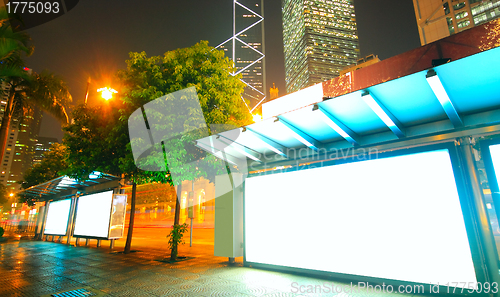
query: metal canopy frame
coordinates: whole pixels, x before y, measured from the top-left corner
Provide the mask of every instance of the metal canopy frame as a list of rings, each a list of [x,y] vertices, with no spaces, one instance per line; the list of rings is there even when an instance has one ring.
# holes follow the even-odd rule
[[[325,98],[319,102],[240,128],[241,133],[230,133],[226,135],[239,135],[233,139],[224,135],[224,147],[216,145],[219,140],[217,135],[208,136],[197,141],[199,147],[209,152],[219,152],[214,155],[224,160],[222,152],[235,158],[252,163],[252,168],[266,168],[277,166],[285,160],[312,158],[331,152],[356,148],[364,148],[439,135],[448,135],[473,129],[490,127],[500,124],[500,93],[496,89],[500,82],[500,69],[494,65],[500,65],[500,48],[493,48],[458,60],[391,80],[332,98]],[[300,96],[302,91],[297,91],[293,96]],[[303,92],[304,100],[309,93]],[[493,131],[486,128],[485,133]],[[257,154],[261,156],[257,161]]]
[[[19,192],[18,194],[33,198],[45,200],[51,199],[55,196],[60,198],[75,194],[79,191],[82,192],[87,192],[87,189],[94,188],[114,182],[118,185],[119,177],[105,173],[93,172],[88,180],[80,181],[66,176],[62,176],[29,188]]]

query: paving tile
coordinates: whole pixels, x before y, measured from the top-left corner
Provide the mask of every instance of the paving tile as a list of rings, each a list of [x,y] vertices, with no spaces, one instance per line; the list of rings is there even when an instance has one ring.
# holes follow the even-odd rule
[[[320,286],[326,282],[343,285],[316,278],[245,267],[240,263],[231,264],[205,252],[191,259],[174,263],[167,263],[156,261],[169,256],[165,251],[155,250],[127,254],[113,253],[104,248],[75,247],[58,243],[22,240],[17,242],[0,244],[0,296],[38,296],[85,287],[93,288],[108,296],[243,296],[325,296],[348,297],[411,297],[411,295],[395,294],[374,294],[367,292],[352,293],[292,292],[292,283],[303,285]]]

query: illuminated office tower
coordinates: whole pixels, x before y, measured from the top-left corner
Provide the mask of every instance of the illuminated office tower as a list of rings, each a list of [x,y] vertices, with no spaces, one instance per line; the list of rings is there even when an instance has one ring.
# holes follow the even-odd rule
[[[233,36],[218,46],[217,48],[225,51],[227,56],[234,61],[236,70],[233,74],[242,74],[242,80],[246,85],[242,98],[247,106],[250,113],[257,113],[262,103],[266,100],[265,56],[264,33],[264,13],[263,0],[233,0]]]
[[[26,113],[23,120],[16,125],[18,132],[17,140],[15,142],[15,150],[13,153],[13,158],[6,184],[11,190],[17,190],[21,187],[17,182],[21,181],[25,172],[33,166],[33,160],[35,156],[38,139],[43,112],[37,107],[26,109]]]
[[[500,16],[500,0],[413,0],[420,38],[421,44],[424,45],[462,31],[492,20]]]
[[[357,30],[353,0],[282,0],[282,7],[284,51],[287,93],[290,93],[311,85],[317,83],[331,79],[339,75],[339,71],[348,65],[355,64],[359,53]]]
[[[12,117],[8,132],[6,145],[3,158],[0,164],[0,183],[6,186],[9,191],[13,191],[18,190],[20,186],[17,182],[23,179],[23,175],[27,169],[32,167],[38,135],[40,130],[40,124],[42,119],[43,113],[38,107],[26,107],[24,110],[24,117],[21,119],[15,116]],[[9,85],[4,82],[0,86],[4,91],[0,101],[0,120],[3,118],[8,99],[9,89]]]

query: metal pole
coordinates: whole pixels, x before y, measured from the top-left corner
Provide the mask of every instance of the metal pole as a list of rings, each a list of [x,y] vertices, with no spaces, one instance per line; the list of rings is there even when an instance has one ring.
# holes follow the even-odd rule
[[[194,179],[192,182],[192,187],[193,197],[191,197],[192,201],[191,202],[192,212],[192,216],[194,216]],[[193,224],[193,219],[191,216],[190,221],[190,247],[192,247],[192,242]],[[188,204],[189,206],[189,201]]]
[[[193,218],[191,218],[190,221],[191,221],[190,226],[190,247],[192,247],[192,239],[193,223]]]
[[[474,220],[477,228],[476,233],[479,243],[481,261],[484,266],[482,267],[485,278],[485,282],[494,283],[494,282],[499,283],[500,279],[498,272],[499,271],[497,254],[495,250],[495,243],[492,234],[487,212],[485,205],[486,205],[481,188],[473,153],[473,148],[472,143],[473,139],[469,138],[459,138],[460,145],[459,149],[461,156],[462,167],[465,174],[466,182],[468,183],[470,199],[474,214]]]

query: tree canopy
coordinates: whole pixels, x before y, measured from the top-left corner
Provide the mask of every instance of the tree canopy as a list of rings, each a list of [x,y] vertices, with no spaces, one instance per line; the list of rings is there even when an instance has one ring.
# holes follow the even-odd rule
[[[245,86],[238,76],[233,76],[233,62],[226,57],[223,52],[210,47],[206,41],[202,41],[191,47],[175,50],[166,53],[162,56],[156,56],[148,57],[145,52],[139,53],[130,53],[130,58],[127,62],[127,69],[120,71],[118,75],[124,87],[122,98],[127,107],[122,112],[122,121],[127,120],[132,113],[146,104],[163,96],[167,96],[166,103],[170,100],[168,95],[191,87],[195,88],[204,119],[208,125],[209,130],[216,125],[223,125],[240,126],[252,122],[251,116],[240,97]],[[166,157],[170,167],[166,171],[173,170],[172,162],[182,163],[186,165],[193,156],[200,153],[193,150],[191,143],[197,135],[189,133],[175,139],[170,139],[163,144],[168,147],[170,152],[177,152]],[[161,129],[169,130],[174,126],[193,126],[194,111],[190,110],[187,117],[180,111],[170,110],[168,115],[156,113],[153,117],[164,117],[156,120],[163,123],[153,133]],[[174,183],[168,173],[159,171],[146,171],[136,177],[142,180]],[[202,172],[195,168],[183,168],[176,173],[179,179],[192,180],[198,177],[206,176],[208,172]],[[133,159],[129,157],[120,163],[123,169],[134,167]],[[206,161],[214,163],[214,156],[209,156]],[[164,104],[157,101],[158,108],[164,108]],[[168,108],[178,108],[178,106],[171,106]],[[131,157],[130,144],[128,150]]]
[[[173,183],[168,171],[138,171],[133,158],[128,131],[128,120],[132,113],[146,104],[168,94],[191,87],[195,87],[204,118],[208,124],[227,124],[238,126],[250,123],[252,119],[240,97],[245,85],[238,76],[232,76],[233,64],[222,52],[210,47],[205,40],[193,46],[168,52],[161,56],[148,57],[146,53],[130,53],[130,59],[126,61],[128,68],[118,72],[118,77],[123,87],[114,102],[93,107],[82,105],[73,111],[73,123],[64,128],[67,133],[63,139],[68,149],[68,175],[79,178],[85,178],[95,170],[117,175],[124,174],[129,176],[139,183],[152,182]],[[172,140],[170,146],[178,146],[178,151],[185,151],[186,144],[193,140],[193,135],[186,135],[181,139]],[[187,125],[191,119],[178,117],[174,119],[164,119],[168,122],[178,125]],[[186,172],[186,180],[191,180],[205,173],[190,173]]]

